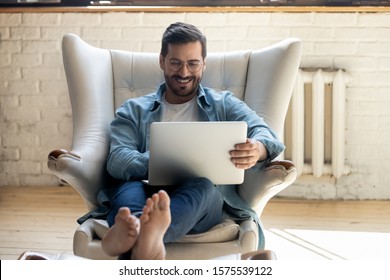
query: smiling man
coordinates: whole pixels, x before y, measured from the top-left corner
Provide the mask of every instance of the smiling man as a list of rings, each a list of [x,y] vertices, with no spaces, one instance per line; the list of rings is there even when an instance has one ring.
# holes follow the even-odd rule
[[[107,219],[111,228],[102,241],[103,249],[109,254],[115,256],[124,255],[133,259],[161,259],[165,258],[164,243],[175,241],[184,235],[204,232],[222,221],[225,212],[232,218],[251,218],[260,224],[255,212],[246,205],[238,205],[234,202],[241,201],[236,192],[223,192],[224,186],[216,186],[206,178],[190,178],[179,184],[171,186],[163,186],[161,191],[155,187],[145,186],[142,180],[148,178],[149,148],[149,131],[151,123],[163,121],[244,121],[248,124],[247,142],[238,143],[230,153],[231,160],[239,169],[260,168],[280,154],[284,148],[283,144],[277,139],[275,134],[255,112],[229,92],[217,92],[210,88],[202,87],[201,82],[206,65],[206,38],[199,29],[192,25],[178,22],[170,25],[163,34],[159,64],[164,74],[165,83],[161,84],[155,93],[126,101],[116,112],[116,116],[111,125],[111,144],[107,164],[107,171],[122,183],[114,187],[114,193],[111,199],[111,207]],[[155,245],[150,247],[152,240]]]

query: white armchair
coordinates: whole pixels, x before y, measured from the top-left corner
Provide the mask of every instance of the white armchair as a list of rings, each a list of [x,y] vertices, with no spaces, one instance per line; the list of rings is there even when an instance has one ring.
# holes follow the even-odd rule
[[[93,211],[98,205],[97,193],[108,185],[111,179],[106,170],[106,159],[109,149],[109,126],[114,117],[115,110],[127,99],[153,92],[163,80],[162,72],[159,67],[157,53],[140,53],[98,48],[91,46],[74,34],[68,34],[63,37],[63,58],[73,115],[73,142],[71,151],[60,149],[52,151],[48,158],[48,167],[53,173],[73,187],[82,197],[88,209]],[[290,98],[300,61],[301,44],[299,39],[290,38],[260,50],[213,53],[209,53],[207,59],[207,68],[201,84],[218,90],[228,90],[244,101],[263,118],[276,133],[281,136]],[[202,234],[184,236],[180,241],[166,245],[168,259],[209,259],[219,256],[237,253],[243,254],[257,250],[259,233],[254,222],[249,220],[237,224],[229,219]],[[272,197],[295,181],[297,174],[295,166],[290,161],[273,161],[265,170],[259,173],[246,171],[244,183],[237,188],[239,194],[260,216],[266,204]],[[100,240],[108,228],[106,220],[88,219],[76,231],[74,237],[74,254],[81,257],[93,259],[112,259],[102,251]]]

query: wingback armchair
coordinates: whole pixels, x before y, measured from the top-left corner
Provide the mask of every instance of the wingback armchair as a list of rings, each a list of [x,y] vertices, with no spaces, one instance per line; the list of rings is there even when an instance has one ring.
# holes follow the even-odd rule
[[[64,67],[68,86],[73,116],[73,142],[70,150],[58,149],[51,152],[48,157],[48,167],[53,173],[73,187],[82,196],[88,211],[99,207],[98,191],[109,186],[111,179],[106,170],[106,160],[109,149],[109,126],[114,117],[115,111],[125,100],[153,92],[164,79],[158,63],[158,54],[110,50],[91,46],[75,34],[68,34],[63,37],[62,47]],[[202,85],[219,90],[228,90],[234,93],[236,97],[245,101],[257,114],[261,115],[272,129],[283,139],[283,128],[289,102],[300,61],[301,44],[299,39],[289,38],[270,46],[257,50],[211,53],[207,56],[207,67],[202,81]],[[228,219],[205,233],[185,236],[176,242],[166,245],[168,259],[207,259],[229,254],[250,252],[256,250],[259,238],[264,238],[253,221],[248,220],[238,223]],[[297,175],[296,169],[292,162],[277,159],[261,172],[246,171],[244,183],[236,188],[239,194],[260,216],[267,202],[280,191],[293,183]],[[91,218],[82,223],[74,234],[73,250],[76,256],[93,259],[112,259],[101,250],[101,239],[108,229],[107,222],[102,219]]]

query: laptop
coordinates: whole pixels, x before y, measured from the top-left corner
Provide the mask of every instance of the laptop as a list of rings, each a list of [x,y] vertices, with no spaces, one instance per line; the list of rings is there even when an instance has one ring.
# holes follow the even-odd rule
[[[244,170],[236,168],[230,159],[229,151],[233,149],[235,144],[244,143],[247,137],[247,122],[156,122],[151,124],[150,130],[149,159],[149,169],[148,180],[144,182],[153,186],[172,185],[177,184],[188,178],[195,177],[206,177],[215,184],[239,184],[243,182],[244,178]]]

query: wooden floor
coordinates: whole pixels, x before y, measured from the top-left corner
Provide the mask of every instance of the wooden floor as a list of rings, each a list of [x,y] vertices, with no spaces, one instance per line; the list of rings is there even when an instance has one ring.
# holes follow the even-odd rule
[[[262,217],[265,229],[266,247],[276,252],[278,259],[299,260],[334,259],[382,259],[390,260],[390,201],[303,201],[274,199],[269,202]],[[0,187],[0,260],[13,260],[26,250],[36,250],[50,252],[63,252],[72,253],[72,241],[73,233],[77,226],[76,219],[87,212],[80,198],[73,189],[67,186],[63,187],[48,186],[50,187]]]

